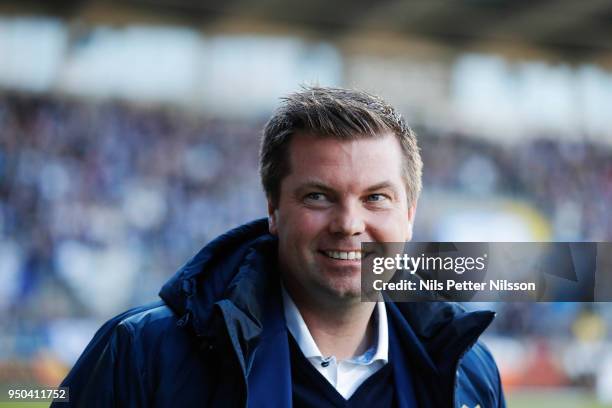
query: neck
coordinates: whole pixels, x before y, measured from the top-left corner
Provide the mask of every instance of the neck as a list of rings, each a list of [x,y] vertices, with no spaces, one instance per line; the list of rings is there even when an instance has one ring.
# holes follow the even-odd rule
[[[372,316],[376,303],[355,301],[340,302],[332,307],[311,302],[305,302],[298,295],[297,297],[287,288],[317,346],[321,352],[323,356],[334,356],[339,360],[347,359],[364,353],[372,343],[374,338],[374,328],[372,323]]]

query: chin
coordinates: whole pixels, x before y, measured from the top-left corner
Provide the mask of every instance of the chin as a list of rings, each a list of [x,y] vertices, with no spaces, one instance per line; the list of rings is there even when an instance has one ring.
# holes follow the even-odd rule
[[[328,291],[335,297],[339,299],[348,299],[361,298],[361,286],[360,282],[356,282],[352,281],[348,282],[344,281],[337,282],[330,282],[327,286]]]

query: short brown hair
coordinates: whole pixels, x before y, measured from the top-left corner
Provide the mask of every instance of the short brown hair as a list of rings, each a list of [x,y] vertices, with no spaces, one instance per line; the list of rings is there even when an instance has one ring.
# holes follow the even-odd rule
[[[260,175],[265,192],[274,207],[278,206],[281,182],[290,171],[289,164],[289,147],[292,135],[300,131],[322,137],[330,137],[342,140],[353,140],[368,137],[379,137],[390,131],[398,138],[403,152],[403,175],[406,185],[409,204],[415,204],[421,191],[422,162],[417,144],[416,135],[394,108],[379,97],[362,91],[338,88],[311,86],[282,98],[282,103],[265,125],[260,150]]]

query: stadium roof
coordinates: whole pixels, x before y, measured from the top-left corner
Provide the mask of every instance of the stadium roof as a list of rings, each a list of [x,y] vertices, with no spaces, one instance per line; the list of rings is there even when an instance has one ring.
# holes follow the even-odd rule
[[[612,2],[605,0],[417,0],[410,1],[372,0],[311,0],[307,1],[265,0],[229,0],[221,1],[199,0],[63,0],[49,1],[24,0],[3,3],[0,12],[30,12],[55,15],[66,18],[83,17],[121,22],[144,17],[148,19],[165,19],[200,27],[216,26],[230,20],[246,20],[266,24],[280,24],[291,29],[311,31],[323,36],[337,38],[359,32],[387,32],[402,36],[420,36],[443,41],[456,47],[468,47],[473,43],[485,41],[520,43],[536,46],[566,57],[582,58],[610,52],[612,47]]]

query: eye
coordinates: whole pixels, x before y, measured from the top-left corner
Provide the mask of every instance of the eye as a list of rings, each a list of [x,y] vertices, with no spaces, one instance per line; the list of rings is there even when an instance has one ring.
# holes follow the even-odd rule
[[[380,202],[388,199],[389,197],[384,194],[376,193],[375,194],[371,194],[367,196],[366,201],[371,202]]]
[[[305,196],[305,200],[319,202],[327,200],[327,196],[323,193],[317,192],[311,192],[313,193],[309,193]]]

